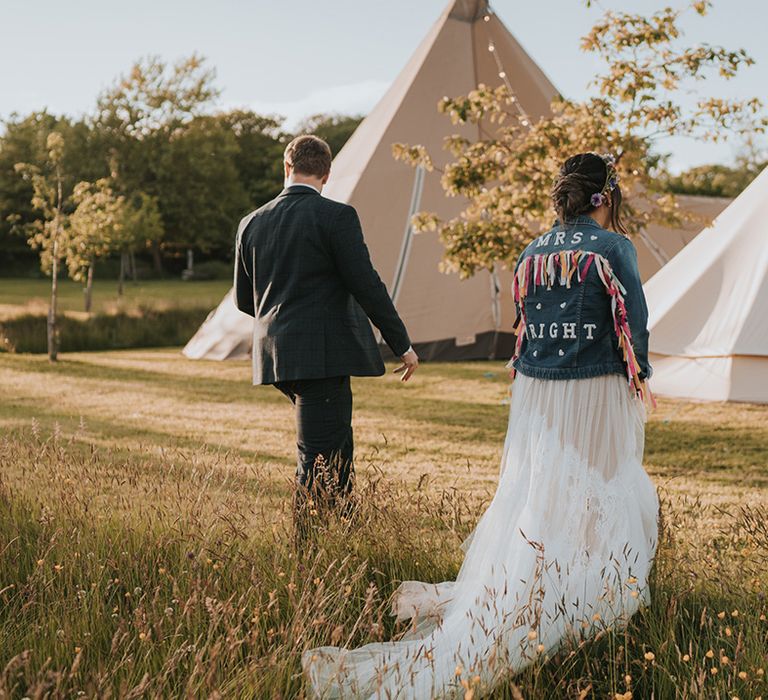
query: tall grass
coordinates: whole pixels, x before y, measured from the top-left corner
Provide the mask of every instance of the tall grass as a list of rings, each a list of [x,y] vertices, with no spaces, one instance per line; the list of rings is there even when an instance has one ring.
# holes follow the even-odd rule
[[[185,344],[205,319],[210,310],[199,308],[178,308],[160,309],[144,308],[135,312],[101,313],[85,319],[64,314],[58,318],[57,325],[61,352],[72,352],[135,348],[176,346]],[[46,316],[38,314],[23,314],[0,321],[0,351],[23,353],[43,353],[47,352],[46,327]]]
[[[354,522],[320,525],[311,543],[297,554],[290,535],[289,484],[230,460],[227,453],[169,450],[148,461],[144,455],[90,444],[83,429],[65,437],[57,427],[47,435],[37,425],[13,430],[0,439],[0,670],[0,697],[197,697],[288,698],[304,696],[299,657],[304,649],[325,644],[358,645],[400,634],[387,612],[387,599],[401,579],[439,581],[454,578],[460,563],[458,544],[471,529],[482,509],[454,491],[406,489],[373,473],[359,485],[361,508]],[[719,529],[702,538],[688,536],[706,507],[692,500],[672,510],[665,501],[661,544],[652,579],[652,603],[622,631],[605,630],[598,639],[561,650],[554,658],[541,660],[494,693],[498,698],[754,698],[767,693],[764,673],[768,643],[766,572],[768,565],[768,510],[759,506],[718,514]]]

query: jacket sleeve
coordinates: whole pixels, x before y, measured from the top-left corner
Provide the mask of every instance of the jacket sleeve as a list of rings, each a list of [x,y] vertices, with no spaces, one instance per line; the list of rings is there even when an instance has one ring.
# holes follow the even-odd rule
[[[619,280],[626,290],[625,299],[625,304],[629,326],[632,337],[632,344],[639,366],[640,371],[639,376],[641,380],[650,378],[652,371],[648,358],[649,333],[648,328],[648,309],[640,275],[636,250],[634,244],[627,238],[622,238],[608,256],[612,267]]]
[[[368,249],[365,243],[358,215],[352,206],[345,206],[340,210],[330,231],[330,248],[338,271],[346,287],[362,308],[370,320],[381,332],[384,340],[396,356],[402,356],[411,345],[407,331],[397,312],[386,288],[372,264]]]
[[[239,310],[251,316],[255,316],[254,300],[253,259],[253,254],[249,246],[243,244],[247,240],[244,235],[247,224],[251,217],[246,217],[239,225],[235,243],[234,266],[234,294],[235,304]]]

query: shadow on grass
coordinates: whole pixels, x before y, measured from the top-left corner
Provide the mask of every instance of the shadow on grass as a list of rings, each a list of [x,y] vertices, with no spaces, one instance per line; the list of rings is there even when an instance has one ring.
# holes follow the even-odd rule
[[[668,477],[675,477],[695,475],[723,483],[731,483],[737,479],[746,486],[768,487],[768,428],[744,427],[685,421],[665,423],[649,423],[647,427],[645,461],[653,466],[656,473]]]

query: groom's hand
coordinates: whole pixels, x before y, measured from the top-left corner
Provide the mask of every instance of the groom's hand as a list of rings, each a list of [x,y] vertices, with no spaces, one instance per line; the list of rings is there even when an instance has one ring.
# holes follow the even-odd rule
[[[401,358],[403,364],[395,369],[393,373],[402,373],[401,380],[404,382],[409,380],[409,379],[418,367],[419,363],[418,357],[414,350],[411,347]]]

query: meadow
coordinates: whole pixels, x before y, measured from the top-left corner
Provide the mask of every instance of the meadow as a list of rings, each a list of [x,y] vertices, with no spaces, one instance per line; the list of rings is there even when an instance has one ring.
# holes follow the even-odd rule
[[[202,308],[211,309],[217,305],[231,286],[231,280],[197,280],[193,282],[166,279],[130,281],[125,282],[123,296],[117,295],[117,281],[97,279],[93,287],[93,313],[112,313],[143,308],[165,309],[170,307],[177,308]],[[0,319],[29,314],[45,315],[48,309],[51,282],[49,278],[6,277],[0,279]],[[58,312],[78,315],[82,313],[84,301],[83,285],[68,279],[60,279]]]
[[[64,354],[56,366],[40,356],[0,354],[0,698],[139,697],[301,698],[304,694],[299,661],[302,649],[323,644],[358,645],[405,631],[388,617],[387,599],[401,579],[442,580],[453,578],[461,561],[459,547],[493,493],[507,420],[508,381],[501,363],[428,364],[405,386],[392,377],[355,380],[355,433],[361,507],[356,521],[319,526],[313,543],[297,554],[290,533],[290,495],[294,458],[292,409],[275,389],[250,387],[248,362],[190,362],[173,349]],[[645,462],[662,498],[662,539],[652,579],[652,602],[622,630],[606,630],[595,640],[568,646],[549,659],[543,658],[494,693],[497,698],[768,698],[765,670],[768,666],[768,407],[743,404],[701,404],[664,400],[649,418]],[[458,689],[458,697],[478,697],[481,690],[469,676]]]

